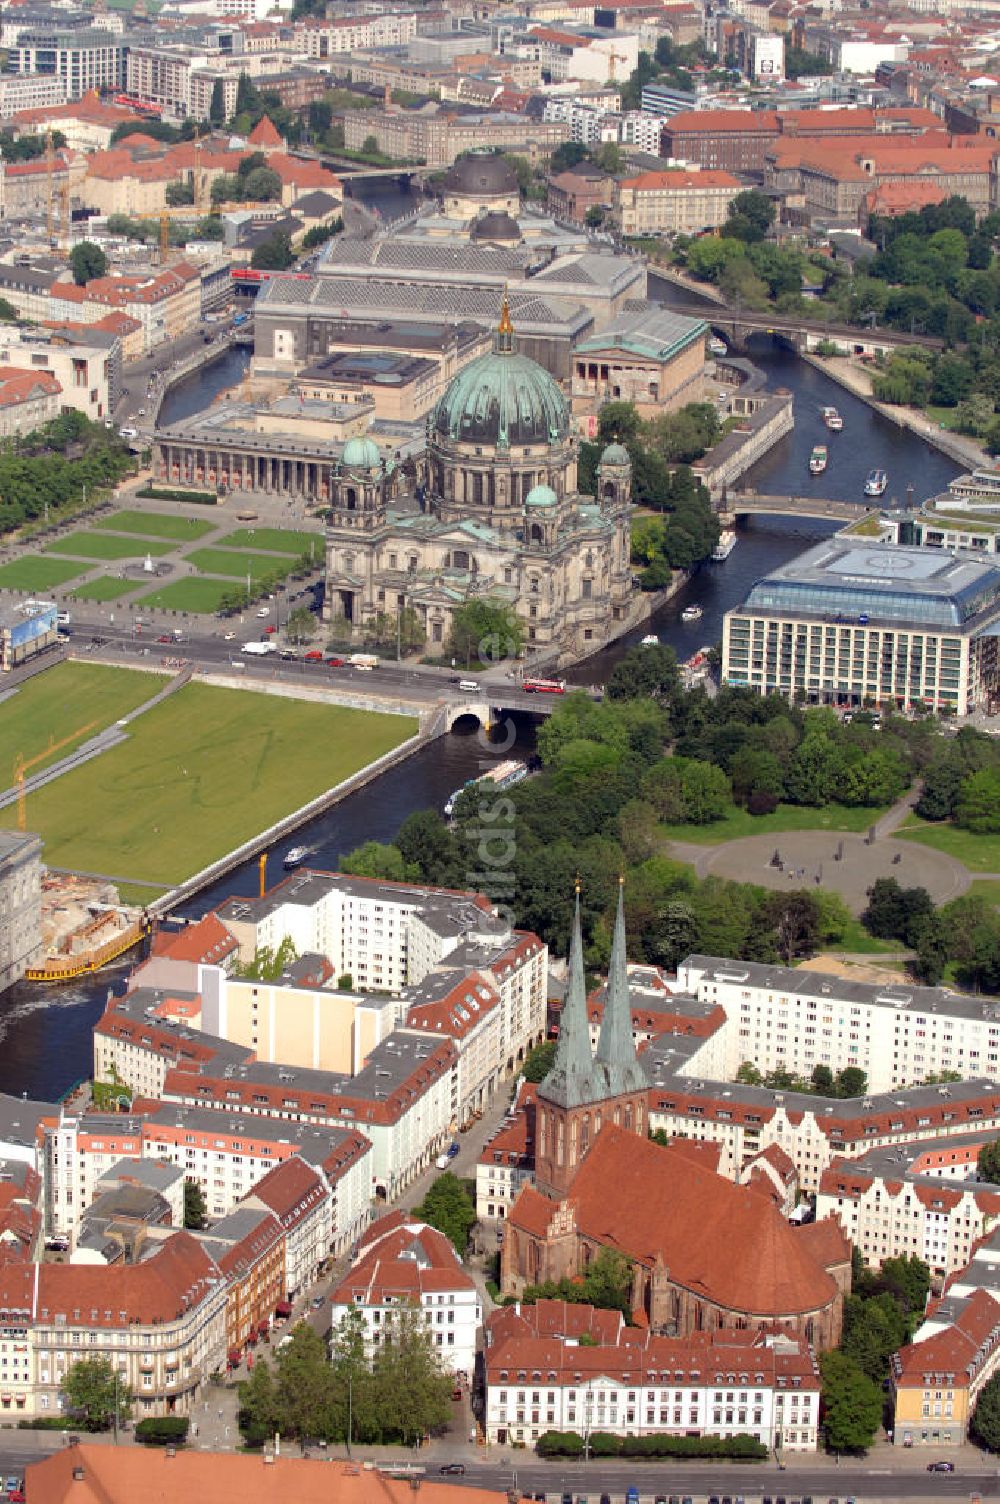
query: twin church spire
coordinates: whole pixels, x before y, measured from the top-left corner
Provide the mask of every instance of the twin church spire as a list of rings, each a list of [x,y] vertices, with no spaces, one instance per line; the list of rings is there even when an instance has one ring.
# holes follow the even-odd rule
[[[538,1098],[564,1108],[583,1106],[646,1089],[648,1082],[636,1056],[633,1038],[627,972],[626,943],[622,884],[620,886],[602,1024],[596,1052],[591,1054],[581,927],[579,885],[576,893],[567,985],[554,1066],[538,1088]]]

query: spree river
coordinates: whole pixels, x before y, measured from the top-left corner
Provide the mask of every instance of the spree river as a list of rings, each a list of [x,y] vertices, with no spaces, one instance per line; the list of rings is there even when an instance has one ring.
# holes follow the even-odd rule
[[[866,472],[877,465],[890,473],[889,494],[903,499],[910,483],[918,500],[943,488],[959,468],[910,432],[887,421],[795,355],[763,342],[752,354],[773,386],[785,386],[795,395],[795,429],[744,480],[763,493],[805,495],[811,485],[828,498],[859,499]],[[0,997],[0,1090],[53,1101],[91,1071],[91,1030],[102,1009],[108,988],[128,973],[124,967],[62,989],[22,983]],[[784,516],[749,519],[731,556],[724,564],[706,564],[649,625],[578,667],[566,677],[583,684],[602,683],[620,654],[649,630],[676,649],[680,659],[721,638],[723,612],[740,602],[756,579],[834,529],[837,524]],[[452,733],[393,769],[295,835],[294,844],[307,844],[314,865],[334,869],[340,857],[366,839],[390,840],[411,812],[428,807],[441,809],[449,793],[479,771],[484,754],[478,733]],[[222,390],[239,380],[245,367],[245,352],[234,350],[172,393],[164,407],[163,421],[179,418],[206,406]],[[252,861],[188,905],[185,912],[199,915],[229,893],[255,893],[258,867]],[[827,472],[811,484],[806,465],[813,443],[828,442],[832,457]],[[846,419],[842,434],[827,435],[819,414],[824,404],[836,405]],[[529,755],[535,743],[531,718],[518,719],[515,754]],[[678,620],[684,605],[696,602],[703,608],[703,619],[689,625]],[[272,852],[269,881],[277,881],[288,840]]]

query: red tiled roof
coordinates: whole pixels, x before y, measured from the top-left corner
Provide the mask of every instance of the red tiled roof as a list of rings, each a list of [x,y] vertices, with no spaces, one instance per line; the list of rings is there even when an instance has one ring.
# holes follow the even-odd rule
[[[274,1167],[253,1186],[252,1196],[271,1209],[286,1231],[300,1223],[319,1205],[328,1199],[324,1184],[317,1174],[297,1153]]]
[[[836,1296],[836,1286],[775,1207],[744,1186],[738,1186],[689,1160],[685,1155],[609,1124],[602,1129],[574,1178],[566,1199],[574,1210],[580,1235],[602,1245],[614,1247],[648,1267],[660,1260],[669,1268],[671,1280],[731,1310],[775,1318],[826,1308]]]
[[[680,190],[703,188],[733,188],[738,190],[740,186],[738,179],[726,171],[714,169],[694,172],[678,170],[644,172],[634,177],[620,180],[620,188],[638,191],[654,191],[666,188]]]
[[[66,1325],[117,1329],[133,1323],[172,1322],[204,1299],[218,1275],[218,1268],[190,1234],[181,1230],[164,1242],[153,1256],[136,1264],[108,1266],[44,1263],[37,1266],[37,1320],[53,1324],[62,1315]]]
[[[464,1268],[450,1240],[434,1228],[404,1215],[392,1214],[373,1225],[366,1234],[362,1246],[364,1251],[330,1296],[334,1304],[352,1305],[360,1298],[365,1305],[379,1305],[401,1297],[419,1300],[424,1293],[475,1289],[474,1281]]]
[[[176,933],[159,930],[153,938],[152,954],[176,961],[189,962],[201,964],[217,964],[238,948],[238,942],[214,912],[210,912],[195,924],[186,926]]]
[[[970,1297],[954,1324],[900,1350],[893,1357],[893,1373],[897,1387],[917,1386],[922,1388],[936,1381],[936,1376],[946,1377],[949,1387],[967,1387],[980,1357],[980,1350],[985,1346],[994,1351],[1000,1338],[1000,1304],[984,1290],[978,1288]]]
[[[473,1031],[486,1015],[494,1010],[500,1003],[500,994],[481,972],[475,971],[463,976],[445,996],[430,1002],[414,1004],[407,1014],[406,1027],[444,1033],[458,1040]]]
[[[283,138],[277,130],[270,118],[265,114],[251,132],[247,139],[249,144],[256,147],[281,147],[285,144]]]
[[[56,376],[49,372],[0,365],[0,408],[11,408],[47,395],[59,395],[62,391],[62,387]]]

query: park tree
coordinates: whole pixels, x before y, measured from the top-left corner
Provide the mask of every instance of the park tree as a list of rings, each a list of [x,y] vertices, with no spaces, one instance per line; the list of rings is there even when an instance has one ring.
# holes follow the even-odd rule
[[[207,1207],[203,1191],[199,1182],[192,1179],[186,1178],[184,1182],[184,1228],[191,1230],[199,1230],[205,1227],[207,1219]]]
[[[78,1414],[85,1429],[92,1432],[106,1430],[113,1424],[121,1425],[130,1415],[133,1404],[133,1396],[126,1382],[115,1370],[109,1360],[104,1358],[86,1358],[73,1363],[66,1372],[62,1385],[67,1411]]]
[[[867,1299],[854,1295],[846,1296],[844,1304],[844,1323],[840,1351],[853,1360],[869,1379],[880,1385],[887,1373],[890,1358],[907,1340],[907,1323],[903,1312],[891,1293],[885,1292]]]
[[[995,1453],[1000,1451],[1000,1375],[995,1375],[984,1386],[979,1396],[970,1426],[970,1435],[989,1451]]]
[[[774,203],[767,195],[755,189],[748,189],[736,195],[729,205],[727,220],[722,229],[722,235],[748,242],[760,241],[764,238],[774,221],[776,212]]]
[[[471,600],[453,612],[448,647],[455,660],[468,666],[475,662],[486,664],[497,664],[519,655],[523,642],[523,625],[507,606],[483,600]]]
[[[930,1269],[927,1264],[916,1255],[899,1255],[883,1261],[879,1274],[879,1283],[896,1301],[906,1320],[909,1329],[915,1327],[922,1317],[931,1287]]]
[[[253,202],[267,202],[280,199],[282,190],[282,180],[276,171],[265,166],[261,166],[254,169],[243,177],[243,190],[246,200]]]
[[[289,641],[297,645],[301,645],[311,640],[316,630],[317,624],[316,617],[307,607],[301,606],[290,612],[285,626],[286,635]]]
[[[264,946],[256,948],[252,961],[244,963],[236,963],[233,967],[233,975],[247,980],[266,981],[276,981],[284,974],[289,964],[297,958],[297,950],[290,936],[285,935],[276,947]]]
[[[407,864],[416,867],[423,880],[435,886],[460,887],[459,854],[454,835],[435,810],[415,811],[404,821],[397,834],[395,843]]]
[[[1000,1184],[1000,1138],[994,1138],[982,1146],[977,1158],[977,1173],[980,1179],[995,1185]]]
[[[258,1360],[247,1380],[238,1385],[239,1402],[238,1423],[245,1443],[252,1447],[262,1446],[279,1431],[280,1419],[278,1396],[273,1369],[267,1361]]]
[[[209,110],[209,121],[214,126],[221,126],[225,121],[225,97],[224,82],[220,77],[214,81]]]
[[[419,1206],[415,1208],[415,1214],[449,1238],[460,1255],[465,1253],[472,1227],[476,1220],[475,1205],[465,1186],[451,1171],[446,1171],[435,1179]]]
[[[364,1314],[357,1306],[349,1305],[334,1329],[331,1342],[331,1359],[333,1383],[333,1401],[336,1429],[346,1440],[348,1448],[356,1441],[363,1443],[377,1440],[379,1436],[379,1421],[375,1409],[376,1400],[372,1372],[366,1356],[366,1330]]]
[[[555,1060],[557,1045],[555,1041],[545,1041],[529,1051],[522,1064],[520,1073],[524,1080],[530,1083],[540,1083],[550,1071]]]
[[[370,840],[363,843],[341,859],[340,870],[354,875],[394,882],[412,882],[419,879],[419,872],[416,867],[406,862],[397,846]]]
[[[927,985],[935,986],[941,982],[950,956],[950,933],[947,922],[941,913],[932,913],[915,922],[912,931],[912,943],[916,953],[912,967],[920,981]]]
[[[666,703],[676,697],[680,688],[680,678],[675,651],[664,645],[633,648],[623,655],[614,668],[607,682],[606,695],[611,700],[650,698]]]
[[[951,745],[937,753],[924,771],[922,791],[914,810],[921,819],[936,821],[948,819],[953,815],[960,793],[962,783],[967,771],[959,748]]]
[[[371,1367],[375,1406],[383,1432],[407,1445],[414,1445],[424,1437],[444,1429],[451,1419],[451,1395],[453,1380],[445,1371],[433,1345],[433,1339],[417,1306],[404,1306],[399,1309],[393,1322],[392,1341],[380,1344]]]
[[[573,141],[566,141],[557,146],[551,155],[549,162],[550,174],[556,175],[576,167],[580,162],[591,160],[591,154],[586,146],[581,143]]]
[[[70,253],[70,263],[76,285],[83,286],[93,279],[102,277],[107,273],[108,261],[106,255],[100,247],[91,241],[84,240],[75,244]]]
[[[289,234],[284,231],[274,231],[271,235],[257,246],[252,253],[251,265],[254,269],[285,270],[294,263],[295,258]]]
[[[849,1099],[863,1096],[867,1090],[868,1083],[866,1073],[859,1067],[849,1066],[838,1072],[836,1079],[836,1090],[839,1097]]]
[[[166,202],[169,207],[177,207],[194,204],[194,193],[192,185],[181,180],[177,180],[168,184],[165,191]]]
[[[922,887],[903,889],[895,878],[878,878],[868,892],[868,904],[861,916],[862,922],[870,933],[880,938],[900,940],[909,945],[915,942],[919,925],[933,913],[933,903],[927,890]]]
[[[866,1451],[874,1439],[882,1418],[882,1396],[880,1387],[868,1377],[853,1358],[840,1351],[832,1350],[823,1354],[820,1359],[824,1421],[827,1449],[839,1452],[858,1453]]]
[[[786,965],[792,965],[796,960],[814,954],[818,944],[820,927],[818,906],[809,892],[801,890],[796,892],[771,894],[762,904],[762,916],[765,926],[773,929],[778,953]]]
[[[587,1302],[599,1308],[620,1310],[627,1321],[631,1319],[633,1271],[629,1259],[617,1250],[603,1247],[588,1266],[584,1279],[584,1284]]]
[[[336,1432],[332,1413],[333,1399],[331,1376],[324,1340],[307,1322],[299,1322],[291,1333],[292,1342],[278,1353],[276,1365],[276,1390],[279,1430],[282,1435],[334,1439]]]
[[[954,815],[956,824],[976,834],[995,833],[1000,830],[1000,769],[984,768],[967,776],[961,784]]]

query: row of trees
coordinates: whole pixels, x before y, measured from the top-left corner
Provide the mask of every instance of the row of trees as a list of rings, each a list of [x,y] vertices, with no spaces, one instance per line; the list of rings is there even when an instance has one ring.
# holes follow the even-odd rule
[[[54,513],[81,500],[84,490],[93,497],[100,487],[114,484],[130,471],[133,462],[130,451],[114,434],[74,410],[25,435],[5,440],[0,447],[0,537],[27,522]]]
[[[294,1329],[291,1342],[277,1354],[272,1363],[260,1358],[248,1380],[240,1384],[239,1424],[247,1445],[260,1446],[277,1434],[284,1438],[373,1445],[399,1442],[412,1445],[425,1436],[443,1430],[450,1420],[452,1379],[444,1372],[418,1307],[402,1306],[372,1357],[366,1355],[364,1319],[360,1312],[349,1308],[335,1332],[330,1359],[322,1338],[304,1322]]]
[[[573,1278],[565,1277],[558,1281],[549,1281],[527,1286],[520,1297],[508,1297],[506,1303],[514,1303],[516,1299],[529,1305],[541,1299],[557,1299],[570,1303],[588,1304],[597,1308],[621,1311],[627,1321],[631,1318],[632,1267],[628,1259],[613,1249],[603,1248],[591,1261],[582,1277]],[[581,1341],[583,1345],[594,1345],[595,1338],[585,1333]]]
[[[762,1074],[752,1062],[744,1061],[739,1068],[736,1079],[744,1084],[819,1095],[829,1098],[851,1099],[864,1096],[867,1090],[867,1075],[860,1067],[849,1066],[835,1073],[827,1065],[817,1064],[808,1078],[802,1078],[781,1067]]]
[[[845,1298],[843,1331],[840,1347],[821,1356],[823,1419],[828,1449],[838,1452],[862,1452],[870,1446],[882,1421],[884,1402],[883,1386],[888,1377],[891,1355],[908,1341],[922,1317],[930,1287],[930,1273],[926,1264],[915,1256],[903,1256],[885,1260],[877,1274],[868,1269],[857,1249],[853,1250],[852,1293]]]
[[[869,903],[861,918],[867,929],[877,937],[898,940],[915,951],[912,968],[921,981],[936,985],[947,974],[961,985],[976,991],[994,992],[1000,988],[1000,914],[993,903],[979,894],[966,894],[936,908],[927,890],[921,887],[902,889],[895,879],[878,879],[868,893]]]

